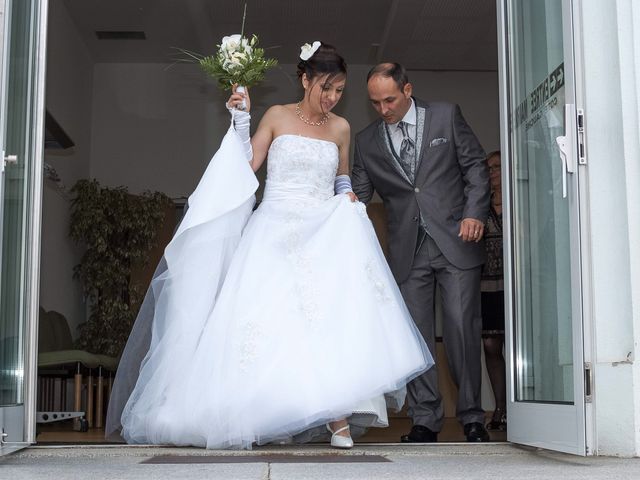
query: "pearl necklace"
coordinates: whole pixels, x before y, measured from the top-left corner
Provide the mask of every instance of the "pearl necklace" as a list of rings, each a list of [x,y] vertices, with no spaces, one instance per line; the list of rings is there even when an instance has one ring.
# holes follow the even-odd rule
[[[319,121],[315,122],[305,117],[300,107],[301,102],[298,102],[295,109],[296,113],[300,120],[309,125],[314,126],[321,126],[327,123],[329,117],[329,113],[324,113],[322,117]]]

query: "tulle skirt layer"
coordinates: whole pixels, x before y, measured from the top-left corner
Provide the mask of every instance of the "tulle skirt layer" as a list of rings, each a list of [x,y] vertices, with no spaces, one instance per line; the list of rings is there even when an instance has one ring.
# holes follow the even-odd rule
[[[214,305],[201,325],[195,325],[195,335],[182,335],[180,325],[194,324],[193,319],[171,320],[178,327],[170,336],[172,357],[148,358],[145,367],[156,362],[147,379],[144,370],[123,416],[123,435],[127,442],[250,448],[251,444],[288,439],[302,431],[352,414],[386,393],[391,404],[402,405],[404,384],[432,365],[432,359],[408,313],[383,256],[363,205],[351,202],[345,195],[310,204],[266,200],[249,219]],[[198,295],[211,295],[204,284]]]

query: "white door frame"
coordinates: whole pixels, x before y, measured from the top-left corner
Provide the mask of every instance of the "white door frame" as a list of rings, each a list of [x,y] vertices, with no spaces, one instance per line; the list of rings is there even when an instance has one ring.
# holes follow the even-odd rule
[[[23,373],[23,401],[20,405],[0,407],[0,455],[14,451],[34,443],[36,439],[36,415],[39,299],[43,169],[47,30],[48,14],[48,0],[34,0],[35,23],[31,38],[32,71],[30,75],[33,86],[28,118],[32,119],[28,128],[30,134],[29,139],[25,138],[25,149],[31,157],[31,173],[28,179],[29,203],[31,207],[26,216],[25,259],[24,282],[23,349],[24,366]],[[25,0],[0,0],[3,9],[2,30],[0,40],[1,57],[0,72],[0,126],[3,151],[6,131],[6,110],[7,82],[7,69],[10,45],[10,15],[5,14],[10,11],[12,2]],[[5,428],[8,433],[6,437],[2,434]]]

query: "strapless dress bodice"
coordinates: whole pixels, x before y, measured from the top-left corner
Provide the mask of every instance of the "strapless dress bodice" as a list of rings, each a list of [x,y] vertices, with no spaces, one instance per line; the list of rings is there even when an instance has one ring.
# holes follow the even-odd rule
[[[283,134],[274,139],[268,152],[267,175],[263,202],[282,201],[309,201],[314,202],[326,200],[334,195],[334,183],[339,161],[339,153],[337,145],[330,141],[290,134]]]

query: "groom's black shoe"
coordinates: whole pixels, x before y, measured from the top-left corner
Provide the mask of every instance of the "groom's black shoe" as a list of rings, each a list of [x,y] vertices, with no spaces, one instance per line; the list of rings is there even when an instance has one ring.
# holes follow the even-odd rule
[[[468,442],[486,442],[490,441],[490,437],[487,431],[482,423],[476,422],[472,422],[464,425],[464,433]]]
[[[433,431],[426,427],[419,425],[414,425],[411,430],[409,434],[401,436],[401,442],[406,443],[430,443],[437,442],[438,433]]]

